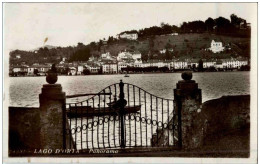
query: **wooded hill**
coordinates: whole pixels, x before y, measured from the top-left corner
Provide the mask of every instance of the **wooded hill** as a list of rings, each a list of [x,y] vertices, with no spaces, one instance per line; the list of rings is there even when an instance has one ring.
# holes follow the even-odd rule
[[[250,57],[250,33],[251,31],[247,24],[246,20],[240,18],[233,14],[230,17],[231,22],[228,19],[221,17],[215,19],[209,18],[205,22],[201,21],[185,22],[179,27],[172,25],[162,23],[160,27],[155,26],[138,30],[123,31],[128,33],[137,32],[138,34],[138,40],[117,39],[111,36],[105,41],[103,39],[98,42],[92,42],[87,45],[79,42],[77,46],[59,47],[48,49],[47,47],[41,48],[36,52],[34,51],[25,51],[17,50],[10,52],[10,64],[19,64],[22,62],[26,62],[27,64],[40,63],[59,63],[64,56],[71,62],[74,61],[87,61],[90,56],[94,56],[99,57],[102,53],[109,52],[114,56],[117,56],[120,51],[128,50],[131,51],[141,51],[143,61],[149,59],[162,59],[160,60],[168,59],[183,59],[192,58],[199,59],[204,58],[208,59],[213,58],[227,58],[240,56],[245,57]],[[223,45],[231,48],[231,50],[227,50],[221,53],[217,54],[204,50],[210,47],[211,40],[220,41],[224,44]],[[167,51],[164,55],[158,52],[163,49],[173,50],[171,51]],[[17,54],[21,55],[21,58],[16,58]],[[170,35],[173,33],[178,33],[178,35]]]

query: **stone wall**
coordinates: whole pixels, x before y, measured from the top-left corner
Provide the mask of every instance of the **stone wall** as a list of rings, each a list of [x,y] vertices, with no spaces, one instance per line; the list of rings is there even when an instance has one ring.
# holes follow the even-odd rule
[[[40,128],[41,130],[40,121],[40,112],[39,108],[33,108],[13,107],[9,107],[9,153],[12,153],[13,151],[32,150],[36,148],[40,148],[41,147],[40,136]]]
[[[235,96],[224,96],[218,99],[216,99],[210,100],[204,103],[203,102],[202,110],[199,116],[196,121],[203,120],[207,121],[207,126],[204,128],[207,128],[206,133],[205,131],[204,137],[205,137],[219,133],[227,133],[230,131],[238,130],[242,130],[246,128],[249,128],[250,124],[250,95],[239,95]]]
[[[60,145],[62,145],[63,133],[55,129],[60,129],[62,126],[62,122],[60,121],[62,116],[61,111],[53,113],[53,110],[43,111],[38,108],[16,107],[9,107],[9,156],[18,156],[29,155],[33,153],[37,149],[52,148],[50,149],[61,148],[63,147],[57,147]],[[66,138],[66,148],[75,148],[74,142],[69,140],[70,137],[67,133]],[[46,145],[54,145],[54,147],[46,147]],[[68,120],[66,122],[67,129],[69,125]],[[43,126],[43,124],[47,124],[49,126]],[[55,108],[55,105],[50,105]],[[59,120],[54,118],[59,117]],[[48,136],[45,135],[48,134]],[[42,117],[42,122],[41,120]]]
[[[198,108],[197,101],[190,99],[186,99],[182,100],[183,104],[182,108],[187,109],[182,111],[182,136],[184,149],[190,149],[199,148],[204,146],[206,141],[210,140],[210,144],[218,143],[218,137],[221,133],[227,135],[236,133],[242,134],[239,132],[244,131],[249,132],[250,126],[250,95],[238,95],[236,96],[224,96],[220,98],[207,101],[203,103],[202,108]],[[164,140],[168,137],[166,131],[159,130],[159,141],[155,140],[154,136],[152,143],[159,143],[159,145],[152,144],[155,146],[159,146],[165,144]],[[249,143],[249,138],[247,134],[243,134],[247,141],[242,141]],[[173,134],[172,130],[169,134]],[[177,106],[175,108],[177,111]]]

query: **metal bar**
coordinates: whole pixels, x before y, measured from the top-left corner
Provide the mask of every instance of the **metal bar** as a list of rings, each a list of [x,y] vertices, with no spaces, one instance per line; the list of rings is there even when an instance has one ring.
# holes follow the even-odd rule
[[[115,135],[115,123],[116,115],[114,115],[114,126],[113,131],[114,141],[114,145],[116,148]],[[117,94],[116,89],[116,83],[114,86],[115,90],[115,94],[114,101],[116,101],[116,92]]]
[[[86,140],[87,144],[86,142],[87,146],[87,150],[89,148],[88,143],[88,132],[89,128],[88,127],[88,117],[85,119],[87,119],[87,123],[86,136]],[[87,99],[87,106],[89,106],[89,101]],[[88,115],[88,109],[87,111],[87,117]]]
[[[137,141],[136,134],[136,114],[134,114],[135,122],[134,120],[135,124],[135,147],[136,145],[136,139]],[[135,106],[135,86],[133,86],[133,90],[134,98],[134,108]]]
[[[144,92],[145,106],[145,115],[146,129],[146,147],[148,146],[147,143],[147,139],[148,141],[147,137],[148,139],[147,132],[147,117],[146,104],[146,92]]]
[[[160,133],[162,137],[163,130],[164,132],[163,121],[163,112],[164,114],[163,109],[163,99],[161,99],[162,101],[162,132]],[[163,146],[165,146],[164,143],[163,141]]]
[[[82,106],[83,106],[81,101],[81,150],[82,148],[82,141],[83,143],[82,137],[82,133],[83,131],[82,128],[83,130],[82,125],[83,125],[82,122]]]
[[[76,116],[75,120],[76,118],[75,125],[75,144],[76,146],[75,146],[77,150],[77,118]],[[77,117],[78,108],[77,107],[76,103],[73,105],[75,105],[76,115]]]
[[[99,122],[100,108],[100,95],[98,95],[99,100],[98,101],[98,113],[97,126],[97,140],[98,148],[100,148],[99,145]]]
[[[70,127],[69,132],[70,130],[70,137],[69,135],[70,141],[69,139],[70,145],[70,149],[74,147],[71,147],[72,142],[73,144],[72,139],[72,134],[71,130],[72,128],[71,121],[71,116],[70,119]],[[71,104],[69,104],[69,109],[71,115]]]
[[[150,105],[151,109],[150,107],[151,111],[151,114],[150,112],[151,118],[151,138],[153,138],[153,125],[152,120],[153,122],[152,109],[152,95],[150,95],[151,107]],[[152,146],[152,145],[151,144],[151,146]]]
[[[141,118],[142,114],[141,116],[142,111],[140,111],[140,133],[141,145],[142,147],[142,122],[141,120],[142,116]],[[141,90],[139,87],[139,104],[141,107]]]
[[[102,94],[100,95],[110,95],[113,93],[101,93],[103,94],[99,93],[89,93],[85,94],[79,94],[71,95],[67,95],[66,98],[71,98],[80,97],[87,96],[98,95]]]
[[[169,112],[169,100],[167,100],[167,104],[168,106],[167,111],[168,119],[166,120],[168,120],[167,124],[168,134],[168,145],[169,147],[170,143],[169,137],[170,139],[169,132],[170,121]]]
[[[129,117],[129,145],[131,148],[131,117],[130,112],[128,113]],[[128,102],[128,107],[130,107],[130,102],[129,89],[129,83],[127,86]]]
[[[104,134],[104,130],[105,122],[105,118],[103,114],[103,146],[105,149],[105,142],[104,137],[105,139]],[[103,99],[104,103],[104,113],[105,111],[105,101],[106,103],[105,98],[105,94],[104,96],[104,101]],[[102,91],[105,93],[105,90]]]
[[[92,116],[92,147],[94,150],[94,116]],[[93,109],[95,105],[94,101],[94,98],[92,98],[93,105]]]
[[[120,146],[121,148],[125,148],[125,143],[124,128],[124,116],[125,112],[124,105],[125,107],[124,103],[125,99],[124,101],[124,82],[123,84],[122,80],[120,80],[120,85],[119,83],[120,89],[120,102],[121,100],[120,107],[120,114],[121,130],[121,142]]]
[[[110,121],[111,115],[109,115],[108,126],[108,142],[109,148],[111,148],[110,141],[110,130],[109,132],[110,128]],[[109,96],[109,102],[111,105],[111,94]],[[111,92],[111,88],[109,85],[109,91]],[[110,104],[109,107],[110,112],[111,110],[111,106]]]
[[[158,99],[156,96],[156,120],[157,122],[156,131],[157,145],[158,147],[158,120],[159,122],[158,117]]]

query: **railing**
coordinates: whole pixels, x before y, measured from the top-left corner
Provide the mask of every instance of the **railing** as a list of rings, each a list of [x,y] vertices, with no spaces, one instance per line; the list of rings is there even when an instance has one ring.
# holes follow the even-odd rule
[[[70,145],[70,148],[82,149],[117,148],[144,147],[177,147],[179,139],[178,128],[178,117],[177,113],[174,109],[175,104],[173,99],[165,99],[154,95],[137,86],[130,84],[121,82],[119,83],[113,84],[107,87],[97,94],[88,94],[93,96],[86,100],[75,103],[66,103],[67,108],[66,111],[69,123],[69,128],[66,129],[67,134],[70,134],[69,141],[74,141],[75,145]],[[67,96],[67,98],[76,97],[74,96]]]

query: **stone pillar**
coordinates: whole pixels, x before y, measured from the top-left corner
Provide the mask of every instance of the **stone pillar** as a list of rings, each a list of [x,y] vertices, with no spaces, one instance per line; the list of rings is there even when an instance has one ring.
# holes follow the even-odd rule
[[[178,124],[181,126],[178,126],[179,143],[179,147],[186,149],[193,149],[198,147],[201,146],[203,139],[203,132],[196,127],[197,126],[195,121],[194,121],[196,116],[201,109],[202,102],[201,89],[198,88],[198,84],[193,80],[191,80],[192,78],[192,73],[190,72],[186,72],[181,74],[183,79],[176,84],[178,86],[177,87],[174,91],[174,98],[176,102],[175,105],[175,109],[177,109],[178,115]]]
[[[65,134],[66,130],[66,115],[65,106],[66,96],[64,92],[62,92],[62,88],[60,84],[54,84],[57,80],[57,74],[56,77],[56,81],[55,79],[55,75],[52,74],[54,73],[49,73],[46,78],[47,82],[52,84],[44,84],[42,89],[42,93],[39,95],[40,107],[40,128],[41,126],[40,132],[41,148],[46,149],[65,149],[66,147],[66,138]]]

